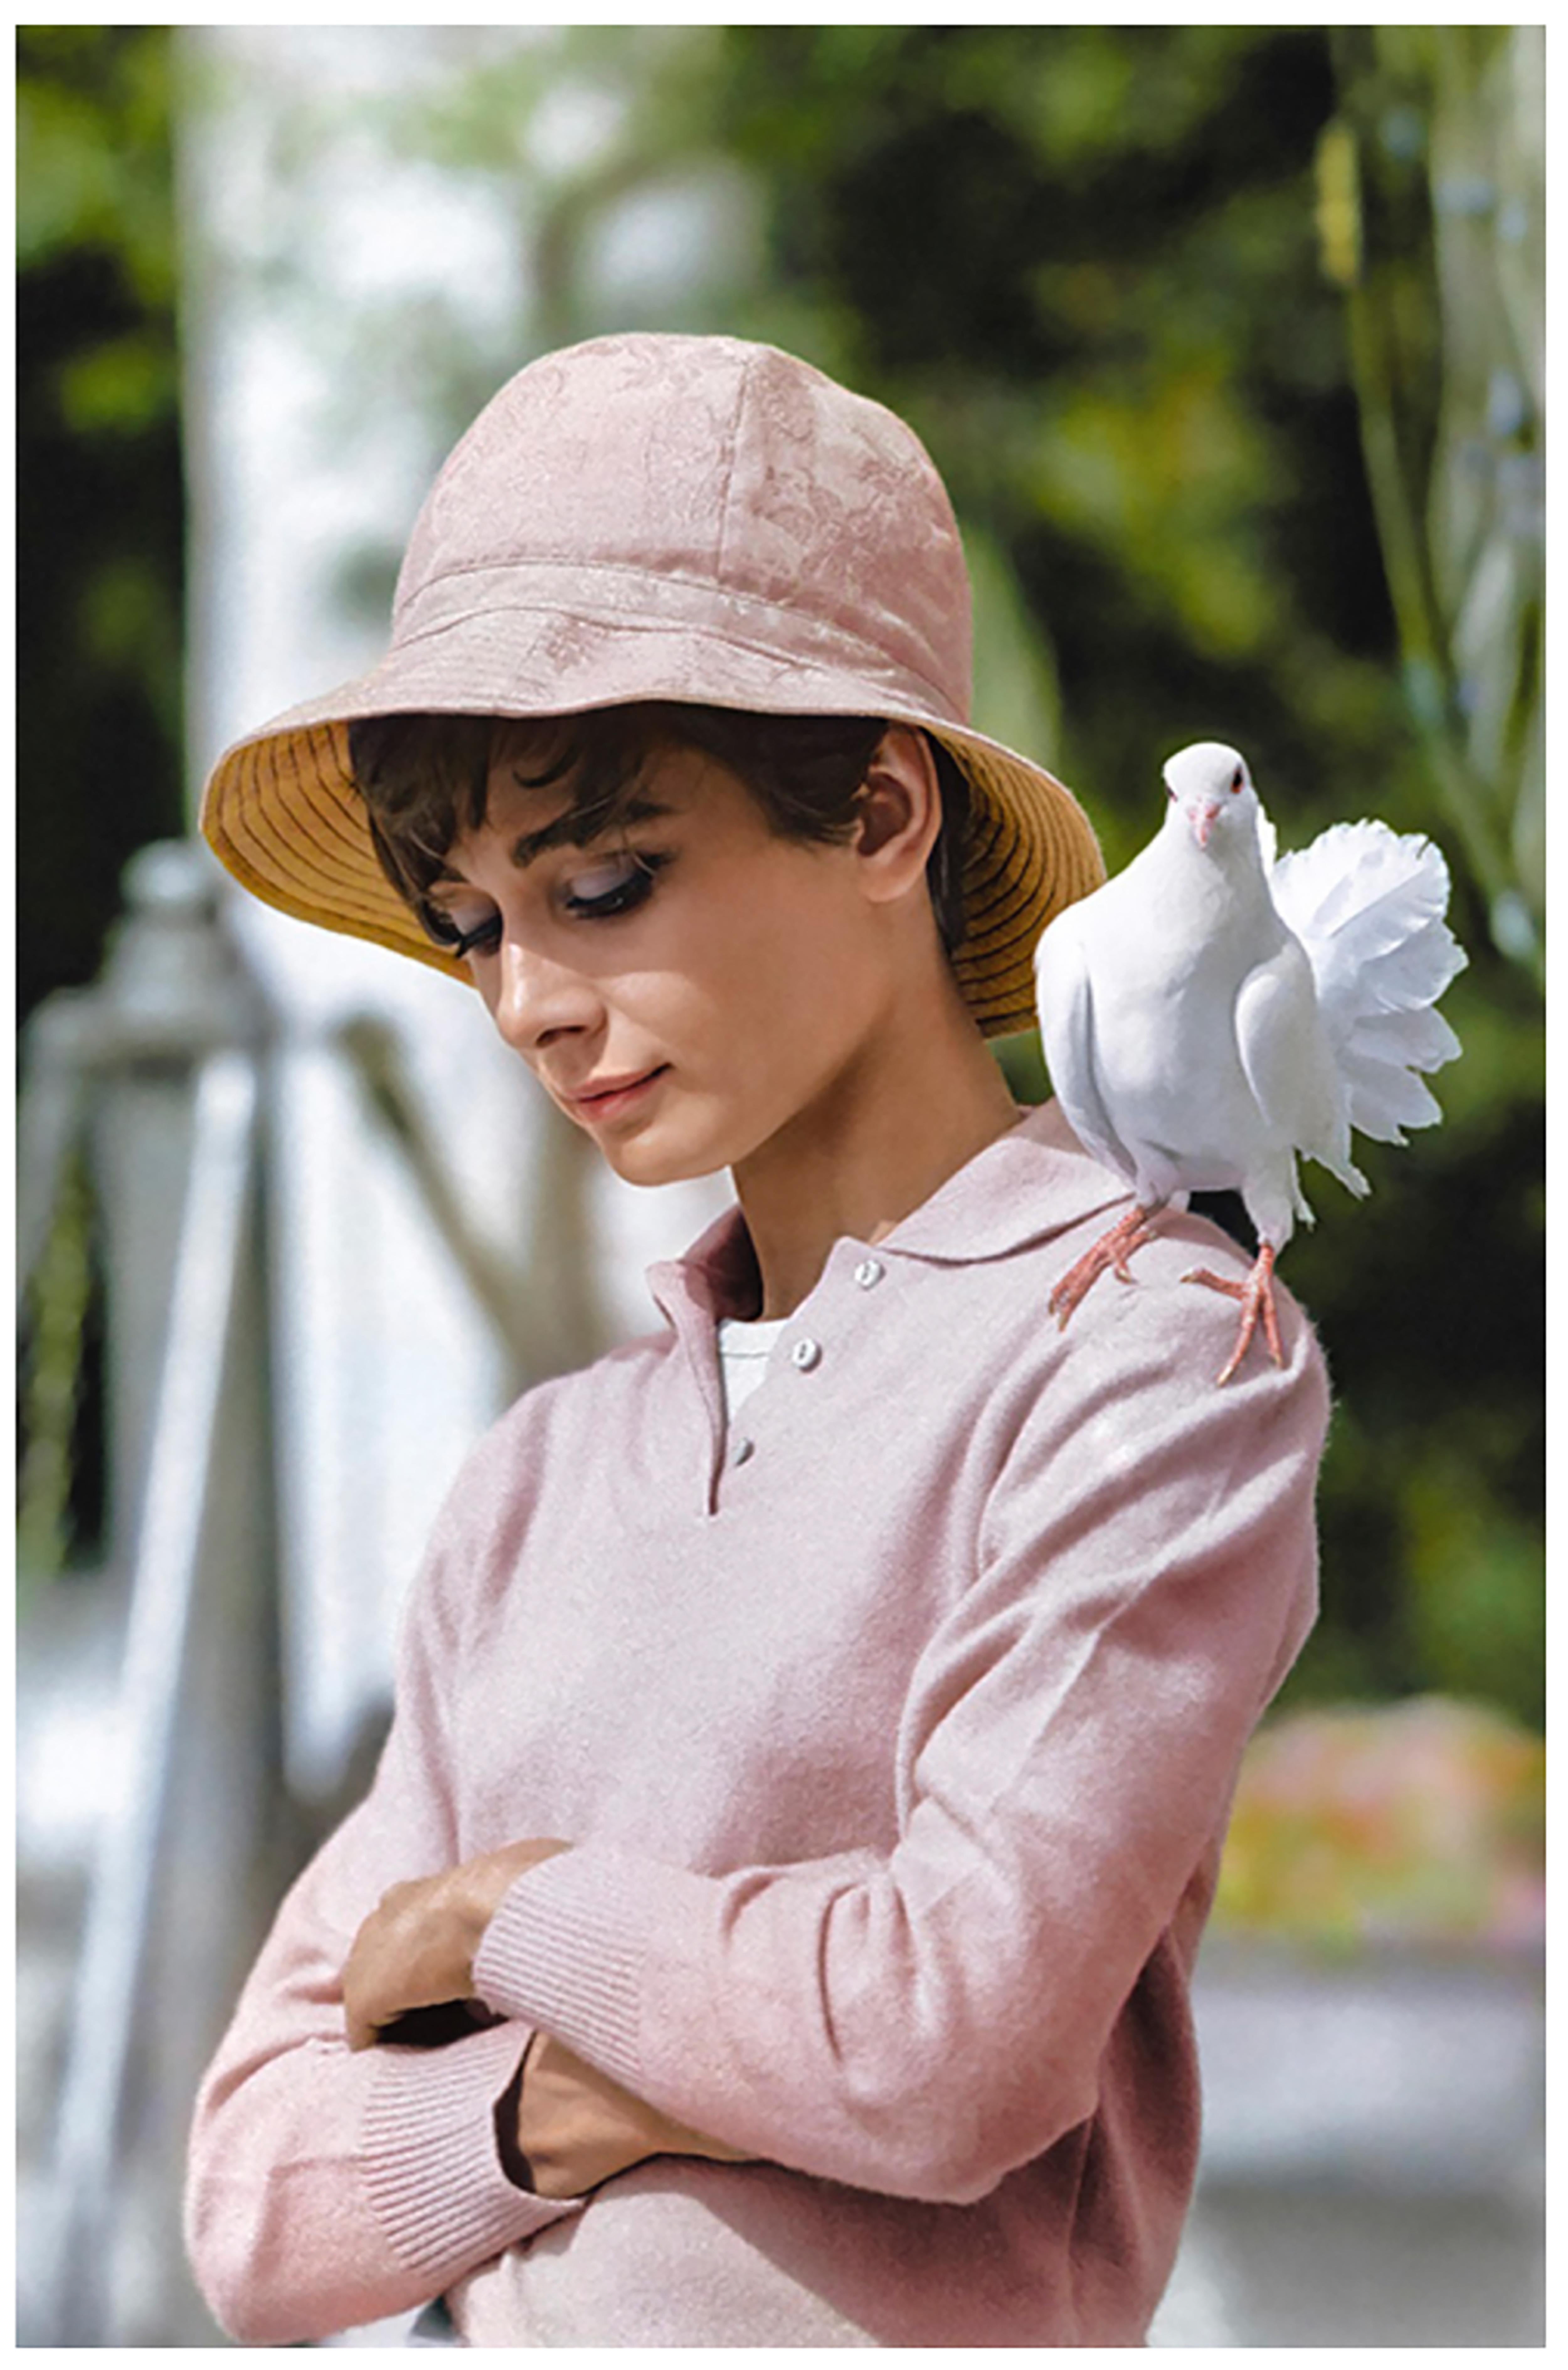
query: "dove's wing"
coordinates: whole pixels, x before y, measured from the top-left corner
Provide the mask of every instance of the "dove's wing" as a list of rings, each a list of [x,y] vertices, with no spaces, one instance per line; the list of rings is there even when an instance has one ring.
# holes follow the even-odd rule
[[[1278,859],[1277,831],[1271,819],[1260,801],[1256,813],[1256,827],[1260,850],[1265,875],[1273,872]]]
[[[1403,1127],[1431,1124],[1441,1118],[1440,1108],[1417,1074],[1434,1071],[1461,1051],[1455,1032],[1433,1007],[1468,960],[1445,923],[1449,878],[1442,855],[1430,841],[1369,820],[1331,826],[1303,851],[1279,858],[1269,879],[1276,909],[1307,951],[1326,1036],[1342,1080],[1350,1125],[1377,1140],[1403,1143]]]
[[[1238,1053],[1250,1088],[1269,1128],[1297,1150],[1322,1163],[1357,1194],[1368,1190],[1366,1179],[1349,1159],[1349,1127],[1341,1084],[1317,1009],[1311,968],[1303,949],[1288,936],[1273,955],[1248,972],[1236,995],[1235,1018]]]
[[[1099,1161],[1131,1183],[1137,1176],[1137,1163],[1116,1133],[1104,1104],[1096,1073],[1091,968],[1081,926],[1082,908],[1074,906],[1060,915],[1047,927],[1035,956],[1037,1009],[1046,1062],[1052,1087],[1080,1143]]]

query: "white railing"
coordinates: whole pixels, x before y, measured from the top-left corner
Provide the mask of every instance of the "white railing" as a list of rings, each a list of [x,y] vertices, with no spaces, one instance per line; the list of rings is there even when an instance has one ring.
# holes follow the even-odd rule
[[[189,1170],[132,1579],[112,1786],[98,1830],[56,2132],[43,2309],[52,2342],[63,2347],[105,2343],[121,2124],[165,1832],[223,1383],[246,1242],[247,1207],[255,1181],[258,1078],[255,1058],[233,1050],[208,1056],[196,1080]]]

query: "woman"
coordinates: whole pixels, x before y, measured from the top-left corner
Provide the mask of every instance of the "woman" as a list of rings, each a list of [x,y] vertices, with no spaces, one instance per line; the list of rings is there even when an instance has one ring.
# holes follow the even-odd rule
[[[250,2342],[291,2342],[444,2295],[469,2344],[1140,2344],[1170,2269],[1195,2170],[1198,2102],[1187,1991],[1242,1746],[1310,1627],[1315,1582],[1311,1497],[1327,1396],[1310,1328],[1287,1303],[1283,1362],[1211,1387],[1230,1328],[1221,1301],[1179,1289],[1192,1259],[1244,1264],[1200,1221],[1163,1222],[1137,1277],[1055,1329],[1047,1297],[1122,1198],[1051,1109],[1019,1115],[983,1039],[1030,1023],[1031,949],[1052,913],[1099,878],[1090,828],[1059,783],[967,728],[968,586],[941,481],[903,424],[782,353],[731,340],[627,335],[544,358],[506,386],[451,456],[413,533],[383,662],[228,753],[210,783],[204,828],[237,877],[278,905],[464,972],[544,1087],[627,1179],[649,1183],[730,1168],[738,1203],[686,1259],[653,1271],[663,1330],[525,1396],[476,1451],[450,1496],[406,1619],[394,1729],[372,1790],[287,1898],[198,2104],[188,2223],[196,2268],[221,2320]]]

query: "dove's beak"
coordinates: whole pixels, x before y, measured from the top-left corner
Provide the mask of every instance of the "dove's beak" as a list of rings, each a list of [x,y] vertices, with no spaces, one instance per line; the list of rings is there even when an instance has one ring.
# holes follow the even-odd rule
[[[1194,835],[1200,848],[1206,848],[1210,833],[1220,813],[1219,804],[1212,801],[1188,811]]]

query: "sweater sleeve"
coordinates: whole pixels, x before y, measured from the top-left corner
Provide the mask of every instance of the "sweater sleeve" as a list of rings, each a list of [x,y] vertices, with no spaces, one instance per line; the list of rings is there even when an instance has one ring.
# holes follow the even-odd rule
[[[1310,1628],[1317,1597],[1313,1488],[1328,1414],[1325,1374],[1308,1325],[1294,1319],[1283,1372],[1256,1362],[1223,1388],[1211,1380],[1233,1334],[1233,1312],[1198,1294],[1137,1293],[1117,1299],[1040,1390],[990,1492],[974,1578],[920,1659],[898,1738],[899,1830],[891,1852],[702,1875],[591,1841],[523,1875],[503,1901],[476,1957],[475,1987],[492,2007],[530,2018],[665,2111],[750,2154],[856,2186],[932,2201],[972,2202],[1095,2111],[1097,2069],[1118,2015],[1225,1823],[1242,1748]]]
[[[451,1640],[444,1635],[438,1542],[413,1597],[400,1646],[395,1718],[370,1794],[324,1847],[286,1896],[198,2097],[189,2151],[186,2206],[187,2241],[197,2280],[221,2325],[242,2344],[299,2343],[426,2303],[463,2274],[574,2207],[521,2192],[506,2178],[496,2146],[494,2114],[532,2037],[530,2026],[504,2018],[435,2047],[383,2045],[351,2054],[344,2037],[340,1973],[360,1925],[390,1884],[450,1867],[458,1856],[439,1685]]]

